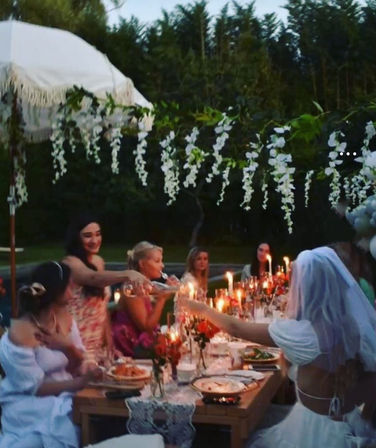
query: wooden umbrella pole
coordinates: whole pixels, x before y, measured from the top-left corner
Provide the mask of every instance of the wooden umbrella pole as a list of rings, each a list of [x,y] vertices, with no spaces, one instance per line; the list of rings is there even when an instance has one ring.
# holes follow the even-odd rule
[[[12,113],[10,133],[10,145],[9,149],[10,153],[10,183],[8,200],[9,206],[9,214],[10,218],[9,225],[10,259],[11,285],[11,305],[12,317],[17,317],[18,311],[16,295],[16,254],[15,247],[16,249],[15,236],[15,212],[16,208],[15,191],[15,163],[17,139],[16,122],[17,124],[17,97],[16,92],[12,92]]]

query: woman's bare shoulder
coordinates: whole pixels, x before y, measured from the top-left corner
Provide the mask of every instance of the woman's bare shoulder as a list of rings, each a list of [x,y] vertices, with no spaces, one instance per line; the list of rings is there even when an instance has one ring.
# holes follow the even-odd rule
[[[39,345],[39,343],[35,336],[36,330],[35,326],[30,322],[25,320],[17,319],[11,322],[12,324],[10,328],[8,336],[12,343],[16,345],[31,348],[33,348]]]
[[[105,264],[104,260],[101,256],[97,255],[94,255],[92,261],[92,262],[98,270],[104,270],[105,268]]]
[[[81,259],[73,255],[66,255],[61,261],[71,267],[84,265],[84,264]]]

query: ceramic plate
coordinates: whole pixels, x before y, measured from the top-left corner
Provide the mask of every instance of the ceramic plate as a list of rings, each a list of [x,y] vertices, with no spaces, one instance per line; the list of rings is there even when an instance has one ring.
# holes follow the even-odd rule
[[[144,365],[142,366],[126,364],[122,364],[118,363],[118,364],[112,367],[108,370],[107,375],[117,381],[121,381],[123,382],[147,380],[150,379],[150,369],[147,369]]]
[[[193,388],[199,391],[205,395],[222,396],[232,396],[237,395],[245,390],[246,386],[241,382],[234,379],[217,376],[212,376],[210,377],[204,377],[195,379],[192,383]]]
[[[243,362],[248,362],[253,364],[260,363],[265,363],[276,362],[280,357],[280,352],[278,349],[267,347],[263,347],[259,347],[247,348],[242,355]],[[270,355],[270,357],[266,358],[265,357],[266,354]]]

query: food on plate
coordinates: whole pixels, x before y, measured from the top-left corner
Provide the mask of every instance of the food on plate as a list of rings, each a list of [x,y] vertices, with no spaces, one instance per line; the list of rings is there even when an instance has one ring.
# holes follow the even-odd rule
[[[224,395],[237,394],[245,389],[245,385],[238,381],[226,378],[216,377],[206,377],[204,378],[199,378],[193,382],[193,387],[205,394],[222,394]]]
[[[243,355],[242,356],[244,361],[254,361],[271,360],[276,358],[276,354],[275,353],[271,353],[265,350],[257,348],[258,347],[254,347],[250,350],[245,351]]]
[[[140,368],[136,365],[128,364],[122,363],[124,364],[119,364],[115,366],[115,367],[110,370],[113,375],[125,377],[139,377],[145,375],[149,374],[148,373],[145,369]]]

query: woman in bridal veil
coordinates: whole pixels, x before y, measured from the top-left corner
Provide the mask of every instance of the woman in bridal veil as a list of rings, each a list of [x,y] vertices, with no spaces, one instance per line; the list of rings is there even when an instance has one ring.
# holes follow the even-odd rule
[[[376,432],[372,424],[372,419],[376,405],[376,314],[356,281],[334,251],[326,246],[315,249],[301,252],[293,264],[291,283],[286,319],[278,320],[270,324],[249,323],[218,312],[201,303],[183,299],[181,304],[192,312],[208,319],[225,331],[237,337],[266,345],[279,346],[291,365],[294,373],[297,401],[285,419],[277,425],[251,434],[248,447],[263,448],[274,446],[281,448],[314,448],[319,447],[342,448],[376,446]]]

